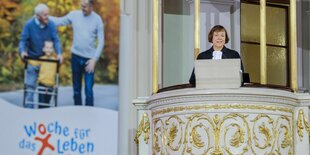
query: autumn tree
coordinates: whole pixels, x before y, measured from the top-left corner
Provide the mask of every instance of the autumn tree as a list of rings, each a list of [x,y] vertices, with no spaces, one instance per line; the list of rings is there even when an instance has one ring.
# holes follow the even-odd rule
[[[8,0],[1,0],[0,3],[0,84],[2,89],[10,89],[10,87],[17,87],[14,85],[14,81],[22,81],[23,66],[22,62],[18,58],[18,45],[19,35],[21,31],[21,26],[19,22],[18,18],[21,13],[20,8],[20,1],[14,0],[16,1]]]
[[[39,1],[31,0],[1,0],[0,3],[0,87],[3,89],[11,89],[9,87],[15,87],[15,85],[21,87],[23,83],[23,78],[24,64],[19,57],[18,52],[18,45],[21,31],[26,21],[34,15],[34,7],[39,3],[44,3],[48,5],[50,9],[50,14],[54,16],[63,16],[70,12],[70,11],[80,9],[80,0],[37,0]],[[98,83],[117,83],[118,77],[118,64],[119,42],[119,31],[120,9],[120,4],[119,0],[101,0],[96,2],[95,10],[102,18],[104,22],[105,42],[104,51],[99,60],[96,67],[95,82]],[[61,84],[68,85],[66,84],[71,84],[71,67],[70,60],[71,54],[70,49],[72,45],[72,28],[70,27],[60,27],[58,28],[60,40],[61,42],[65,60],[60,69],[60,78]],[[3,86],[7,84],[7,87]]]

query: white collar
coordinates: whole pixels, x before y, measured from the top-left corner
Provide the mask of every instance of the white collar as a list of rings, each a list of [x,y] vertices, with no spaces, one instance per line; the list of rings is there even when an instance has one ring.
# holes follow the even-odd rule
[[[212,56],[213,56],[212,59],[222,59],[222,51],[213,51]]]
[[[46,27],[47,26],[43,24],[36,18],[38,17],[34,17],[35,19],[35,23],[42,29]]]

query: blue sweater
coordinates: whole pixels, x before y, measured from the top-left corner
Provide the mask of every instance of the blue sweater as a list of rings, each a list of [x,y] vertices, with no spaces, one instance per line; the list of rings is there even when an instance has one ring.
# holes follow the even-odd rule
[[[39,57],[44,55],[43,51],[42,51],[44,46],[44,42],[48,40],[53,41],[55,50],[57,54],[61,54],[62,53],[58,35],[57,30],[55,24],[51,21],[49,20],[48,24],[44,28],[40,28],[39,26],[35,21],[35,17],[29,19],[26,23],[21,34],[21,36],[19,44],[19,51],[20,55],[23,52],[27,52],[28,56],[34,58],[39,58]]]

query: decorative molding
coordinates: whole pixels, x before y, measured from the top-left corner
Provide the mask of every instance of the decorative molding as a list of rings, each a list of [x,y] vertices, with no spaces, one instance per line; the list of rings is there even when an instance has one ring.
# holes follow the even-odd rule
[[[147,113],[144,113],[142,118],[139,124],[138,129],[138,130],[134,139],[134,142],[135,140],[136,144],[139,144],[139,138],[143,132],[144,134],[144,140],[147,145],[149,140],[150,134],[150,123],[149,118]]]
[[[137,109],[138,110],[147,110],[147,100],[150,98],[148,97],[138,97],[138,98],[133,100],[132,103],[133,105],[134,103],[134,105]]]
[[[310,104],[310,95],[306,93],[295,93],[279,90],[260,88],[220,89],[190,89],[177,90],[159,93],[147,98],[135,100],[135,105],[143,107],[143,110],[147,110],[149,114],[143,114],[150,117],[141,119],[136,139],[146,131],[152,136],[151,149],[153,155],[172,154],[180,154],[185,155],[190,154],[227,155],[240,154],[285,154],[289,155],[296,154],[296,147],[293,142],[303,143],[307,142],[301,142],[306,131],[310,137],[310,124],[307,119],[307,114],[302,110],[295,109]],[[151,129],[143,129],[149,125]],[[150,120],[150,125],[144,124]],[[148,136],[145,136],[145,141],[148,141]]]
[[[310,140],[310,125],[307,120],[304,114],[304,111],[303,110],[299,110],[298,115],[298,119],[296,123],[297,125],[297,132],[301,142],[303,139],[304,132],[303,134],[304,127],[305,128],[307,132],[309,137],[309,142]]]
[[[259,105],[253,105],[235,104],[213,104],[209,105],[190,105],[184,106],[170,107],[152,111],[152,117],[156,117],[158,115],[163,115],[163,114],[179,112],[184,111],[205,110],[209,110],[212,109],[216,110],[233,109],[231,110],[239,109],[248,110],[246,109],[253,110],[265,110],[274,111],[272,112],[278,111],[292,114],[293,116],[294,112],[294,109],[292,108],[288,108],[275,106]]]
[[[299,103],[301,107],[309,107],[310,105],[310,97],[309,93],[297,93],[299,94],[295,94],[297,95],[298,103]]]
[[[169,117],[155,118],[153,120],[153,138],[152,149],[153,155],[170,154],[199,154],[222,155],[227,154],[231,155],[236,154],[285,154],[292,155],[294,150],[294,142],[292,138],[293,134],[292,120],[292,116],[284,115],[275,115],[263,113],[254,114],[242,113],[195,113],[197,114],[183,115],[174,115]]]
[[[243,103],[266,104],[285,105],[295,107],[299,105],[299,102],[307,103],[307,101],[310,101],[310,94],[298,94],[281,90],[270,89],[250,88],[228,89],[215,89],[211,90],[205,89],[195,89],[189,88],[191,89],[186,89],[167,92],[159,93],[154,95],[149,98],[148,103],[148,108],[151,109],[161,106],[168,105],[175,103],[202,102],[228,102],[233,103],[231,102]]]
[[[265,95],[266,96],[256,95],[248,95],[228,94],[203,94],[199,95],[185,96],[170,97],[159,99],[148,101],[148,108],[151,109],[162,106],[167,105],[169,105],[177,103],[183,103],[196,102],[194,103],[201,102],[229,102],[233,103],[235,102],[239,103],[244,102],[248,103],[252,102],[252,103],[273,104],[284,105],[289,106],[293,106],[291,107],[297,106],[297,100],[292,98],[284,97],[271,96]]]

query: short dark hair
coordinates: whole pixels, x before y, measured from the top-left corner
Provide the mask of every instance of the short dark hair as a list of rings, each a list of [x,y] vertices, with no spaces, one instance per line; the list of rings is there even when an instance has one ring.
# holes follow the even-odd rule
[[[217,25],[213,27],[210,31],[208,35],[208,40],[211,44],[212,43],[213,37],[214,32],[225,31],[225,44],[229,42],[229,38],[226,30],[222,25]]]

